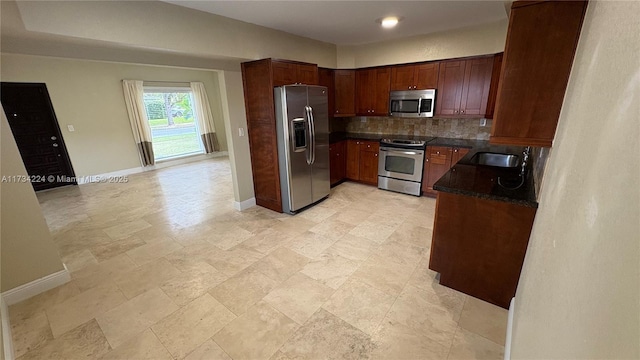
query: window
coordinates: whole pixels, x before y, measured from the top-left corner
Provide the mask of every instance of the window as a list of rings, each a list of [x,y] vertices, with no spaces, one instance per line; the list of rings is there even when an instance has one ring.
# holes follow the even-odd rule
[[[190,87],[165,88],[161,87],[144,87],[144,102],[152,135],[152,143],[155,160],[159,161],[184,156],[205,153],[198,129],[197,122],[193,105],[194,103]]]

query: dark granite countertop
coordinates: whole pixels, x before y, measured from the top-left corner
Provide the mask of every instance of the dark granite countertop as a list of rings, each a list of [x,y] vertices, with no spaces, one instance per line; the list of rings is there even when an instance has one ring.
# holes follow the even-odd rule
[[[488,141],[463,139],[445,138],[439,138],[431,136],[403,135],[378,134],[364,133],[334,132],[329,135],[330,144],[348,139],[371,140],[378,141],[384,138],[411,140],[421,140],[426,141],[428,146],[446,146],[470,148],[488,146]]]
[[[472,164],[470,160],[477,152],[491,152],[517,154],[522,161],[522,147],[488,145],[486,141],[484,146],[475,147],[434,184],[433,188],[438,191],[471,196],[492,200],[504,201],[528,207],[537,207],[532,171],[527,171],[522,187],[515,188],[521,183],[520,172],[520,167],[514,168],[502,168]],[[501,180],[499,185],[498,178]]]
[[[516,189],[510,189],[506,187],[516,187],[520,182],[520,167],[509,169],[471,164],[470,160],[478,152],[491,152],[517,154],[521,162],[523,147],[489,145],[489,141],[479,140],[444,138],[436,138],[428,136],[415,136],[359,133],[335,132],[330,134],[330,143],[351,139],[371,140],[378,141],[383,138],[423,140],[427,142],[427,146],[444,146],[470,148],[470,152],[464,157],[450,170],[434,184],[433,188],[438,191],[477,197],[493,200],[504,201],[530,207],[538,207],[531,170],[527,172],[523,185]],[[499,177],[502,185],[498,184]]]

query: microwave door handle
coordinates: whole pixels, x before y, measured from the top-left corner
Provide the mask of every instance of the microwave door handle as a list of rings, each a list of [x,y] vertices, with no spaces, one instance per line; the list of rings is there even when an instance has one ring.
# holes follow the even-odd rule
[[[417,114],[421,114],[421,104],[423,99],[421,97],[417,99],[419,100],[418,101]]]

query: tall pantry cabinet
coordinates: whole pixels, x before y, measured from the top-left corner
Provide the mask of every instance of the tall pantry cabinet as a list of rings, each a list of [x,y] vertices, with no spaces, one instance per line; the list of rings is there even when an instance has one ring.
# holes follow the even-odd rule
[[[256,204],[282,213],[282,201],[280,187],[275,111],[274,104],[274,87],[290,84],[299,83],[310,85],[317,85],[318,79],[318,72],[317,65],[300,62],[266,59],[242,63],[243,83],[250,149],[254,188]]]

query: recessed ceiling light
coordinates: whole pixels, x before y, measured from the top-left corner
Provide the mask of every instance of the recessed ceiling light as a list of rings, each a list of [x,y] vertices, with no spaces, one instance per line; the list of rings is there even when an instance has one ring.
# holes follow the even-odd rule
[[[381,23],[382,27],[387,28],[391,28],[395,27],[398,23],[400,19],[397,17],[386,17],[381,20]]]

